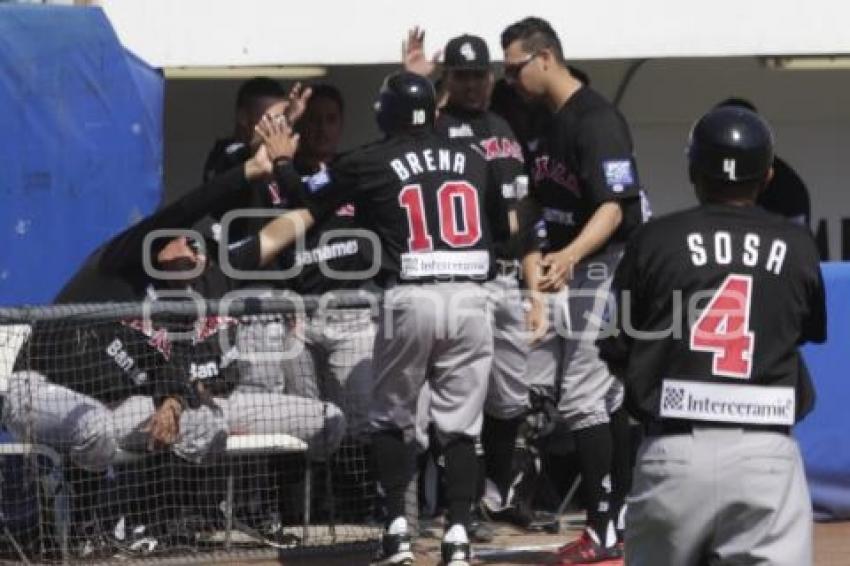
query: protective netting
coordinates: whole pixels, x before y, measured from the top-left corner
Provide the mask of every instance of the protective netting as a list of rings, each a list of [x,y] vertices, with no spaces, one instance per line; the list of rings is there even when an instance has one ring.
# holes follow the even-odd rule
[[[123,304],[0,309],[0,382],[4,431],[0,448],[0,560],[87,561],[132,557],[202,556],[206,552],[250,552],[258,549],[291,550],[374,541],[379,534],[380,508],[367,434],[369,393],[372,376],[373,313],[368,301],[353,300],[327,309],[302,301],[245,301],[228,304],[203,303],[204,315],[198,316],[198,304],[160,301],[152,306]]]

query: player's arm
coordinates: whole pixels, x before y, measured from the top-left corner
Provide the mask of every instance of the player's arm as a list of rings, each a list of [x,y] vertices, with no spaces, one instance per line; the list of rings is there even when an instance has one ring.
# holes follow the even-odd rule
[[[121,273],[127,269],[142,268],[143,247],[144,241],[149,233],[156,230],[188,228],[215,208],[217,204],[239,191],[246,190],[251,181],[261,178],[272,171],[272,164],[268,157],[265,148],[261,147],[252,158],[242,164],[198,187],[176,201],[164,207],[115,237],[107,244],[99,264],[101,270],[106,273]]]
[[[547,320],[545,301],[537,291],[540,262],[542,258],[539,242],[535,235],[534,221],[539,215],[539,210],[524,193],[521,198],[517,198],[515,179],[507,175],[498,162],[488,160],[487,165],[486,212],[491,229],[491,234],[496,245],[506,245],[508,249],[503,251],[510,257],[521,257],[524,280],[529,291],[526,303],[526,326],[531,333],[530,340],[532,344],[544,336],[547,329]],[[517,177],[522,169],[516,169]],[[485,155],[480,150],[479,155]]]
[[[525,304],[527,329],[531,332],[530,341],[533,344],[542,339],[548,328],[548,320],[547,305],[544,295],[540,291],[542,272],[543,253],[541,251],[545,237],[545,226],[542,221],[540,206],[531,196],[523,194],[513,205],[509,210],[509,219],[511,223],[516,222],[516,234],[512,234],[512,239],[518,247],[517,257],[521,258],[522,277],[523,283],[527,292]],[[512,211],[513,219],[510,215]]]
[[[553,292],[559,290],[572,279],[575,266],[584,259],[603,247],[610,239],[616,231],[622,221],[623,211],[619,202],[609,201],[600,205],[579,234],[569,245],[556,252],[549,254],[543,259],[542,264],[546,274],[540,280],[540,290],[547,292]]]
[[[416,26],[408,31],[407,38],[402,44],[402,63],[406,71],[418,74],[427,77],[431,76],[437,68],[438,62],[443,50],[437,50],[429,60],[425,53],[424,44],[425,30]]]
[[[330,168],[322,170],[304,183],[292,166],[291,160],[297,149],[299,135],[293,134],[286,123],[264,119],[256,128],[274,163],[274,174],[285,191],[301,195],[304,207],[286,212],[265,225],[256,238],[256,257],[259,266],[265,266],[280,253],[304,235],[313,226],[331,215],[347,196],[353,197],[357,176],[348,160],[342,159],[334,162]]]
[[[541,289],[547,291],[558,291],[572,278],[575,266],[601,249],[608,243],[623,221],[624,207],[628,201],[638,202],[640,188],[630,135],[624,121],[612,109],[603,109],[587,117],[579,141],[579,172],[585,192],[583,197],[596,204],[595,211],[576,238],[567,246],[544,257],[544,269],[548,270],[541,282]]]

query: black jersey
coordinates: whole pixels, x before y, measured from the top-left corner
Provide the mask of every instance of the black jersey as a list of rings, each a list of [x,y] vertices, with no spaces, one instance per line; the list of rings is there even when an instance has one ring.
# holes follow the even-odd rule
[[[205,215],[218,203],[241,191],[248,190],[243,168],[240,166],[215,178],[154,213],[116,236],[93,253],[54,299],[57,304],[143,300],[149,289],[164,285],[143,265],[145,238],[155,230],[186,229]],[[209,265],[200,277],[192,283],[193,288],[205,298],[219,298],[238,284],[226,277],[216,263],[218,252],[215,242],[209,241],[207,250]],[[259,269],[259,247],[256,234],[227,246],[227,256],[232,266],[244,270]],[[169,239],[160,237],[151,243],[150,256],[155,257]]]
[[[419,131],[386,139],[339,157],[328,169],[310,178],[306,185],[307,205],[314,218],[320,222],[330,216],[341,203],[348,201],[355,205],[358,224],[374,232],[381,243],[381,282],[391,279],[413,282],[446,279],[488,279],[493,273],[491,248],[494,239],[506,239],[508,232],[504,202],[480,145],[449,140],[433,131]]]
[[[221,316],[207,316],[179,324],[171,323],[167,330],[171,336],[179,336],[179,340],[172,340],[173,362],[185,378],[193,387],[198,384],[202,385],[202,390],[208,394],[216,396],[228,396],[240,381],[238,365],[239,355],[237,344],[237,330],[239,322],[236,318]],[[154,334],[164,329],[153,329]]]
[[[494,182],[498,184],[509,208],[526,196],[528,182],[522,148],[507,122],[499,116],[491,112],[483,111],[470,111],[449,104],[440,111],[435,126],[436,132],[455,140],[466,140],[479,144],[486,158],[491,164],[491,169],[495,178]],[[495,249],[497,256],[504,259],[515,259],[517,251],[506,243],[497,241]]]
[[[803,417],[813,406],[813,392],[807,370],[797,348],[806,341],[823,342],[826,336],[825,295],[815,243],[809,232],[757,207],[706,205],[655,220],[636,231],[615,274],[614,287],[622,309],[617,318],[620,335],[600,342],[603,357],[613,366],[623,364],[629,410],[641,420],[660,418],[730,422],[758,425],[789,425]]]
[[[355,218],[356,210],[354,204],[344,203],[322,222],[308,230],[302,248],[290,247],[283,251],[276,262],[277,269],[286,270],[293,269],[294,276],[286,282],[290,290],[303,295],[320,295],[328,292],[361,288],[376,275],[377,261],[375,257],[376,249],[376,238],[372,238],[367,232],[358,226]]]
[[[15,365],[15,371],[34,370],[45,376],[49,381],[98,400],[108,405],[118,403],[134,395],[151,396],[157,399],[167,396],[176,396],[191,402],[194,397],[185,372],[176,361],[167,333],[163,330],[146,332],[142,321],[114,321],[104,322],[76,321],[70,320],[40,322],[33,325],[31,334],[19,353]]]
[[[618,199],[623,205],[624,218],[610,242],[624,242],[642,219],[642,206],[639,180],[633,153],[633,144],[627,123],[617,109],[590,87],[582,87],[571,96],[545,126],[540,137],[533,142],[534,148],[531,166],[531,194],[540,206],[547,231],[548,251],[558,250],[569,244],[579,233],[601,203]]]
[[[287,281],[287,288],[302,295],[320,295],[328,292],[361,288],[375,275],[376,259],[375,239],[358,226],[355,219],[356,209],[352,203],[343,203],[326,219],[310,228],[305,235],[302,247],[290,247],[280,253],[274,264],[275,268],[282,270],[292,270],[293,277]],[[310,171],[296,162],[295,167],[305,183],[319,171]],[[301,191],[293,191],[291,200],[293,208],[303,205]]]

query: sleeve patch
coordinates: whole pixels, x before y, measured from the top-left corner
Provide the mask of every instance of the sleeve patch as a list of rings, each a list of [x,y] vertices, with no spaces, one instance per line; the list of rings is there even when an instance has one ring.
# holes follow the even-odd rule
[[[609,160],[603,162],[604,173],[607,186],[615,193],[623,192],[626,186],[633,185],[635,181],[635,177],[633,167],[631,161],[627,159],[625,160]]]
[[[307,185],[310,192],[315,193],[319,191],[329,184],[330,184],[330,176],[327,169],[323,169],[318,172],[307,179]]]

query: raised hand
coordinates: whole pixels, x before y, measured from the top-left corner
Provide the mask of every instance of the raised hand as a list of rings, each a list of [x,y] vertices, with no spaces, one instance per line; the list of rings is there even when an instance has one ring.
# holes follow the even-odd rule
[[[299,120],[306,110],[307,104],[312,92],[311,87],[303,88],[301,83],[297,82],[292,88],[288,94],[287,99],[288,104],[284,113],[290,125],[294,125]]]
[[[430,60],[426,56],[424,48],[424,43],[425,31],[417,26],[408,31],[407,39],[402,44],[402,62],[406,71],[418,74],[424,76],[428,76],[433,73],[439,61],[442,50],[436,51]]]
[[[256,131],[262,140],[270,161],[274,162],[280,159],[292,159],[297,151],[299,139],[299,134],[294,134],[286,115],[273,116],[267,115],[257,124]]]

